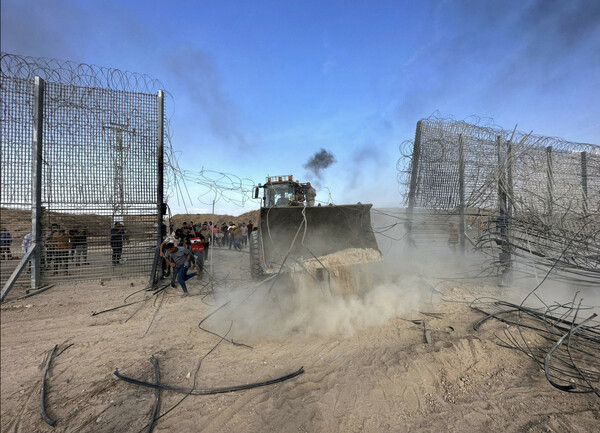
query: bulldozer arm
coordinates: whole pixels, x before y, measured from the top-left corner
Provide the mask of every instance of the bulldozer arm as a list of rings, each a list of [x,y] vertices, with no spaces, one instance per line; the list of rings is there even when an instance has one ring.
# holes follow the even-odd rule
[[[296,262],[326,256],[346,249],[368,249],[376,251],[366,261],[381,260],[381,255],[371,225],[370,211],[372,204],[306,207],[281,207],[261,208],[258,230],[252,233],[250,239],[252,272],[254,276],[278,271],[285,260],[287,266]]]

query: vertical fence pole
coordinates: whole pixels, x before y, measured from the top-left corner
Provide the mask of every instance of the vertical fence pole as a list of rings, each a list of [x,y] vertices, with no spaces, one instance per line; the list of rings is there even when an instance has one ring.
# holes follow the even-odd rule
[[[150,280],[150,286],[154,287],[156,280],[156,276],[159,271],[158,267],[160,260],[160,246],[162,242],[162,233],[164,198],[164,94],[163,90],[158,90],[157,129],[157,212],[156,227],[157,245],[154,258]]]
[[[511,254],[508,233],[507,202],[507,189],[506,178],[507,162],[503,150],[501,136],[497,136],[496,141],[498,156],[498,194],[499,216],[497,222],[497,228],[499,231],[500,245],[501,249],[499,258],[502,266],[503,282],[505,282],[505,280],[511,267]]]
[[[512,139],[507,142],[507,205],[507,213],[508,219],[512,218],[513,213],[514,209],[514,188],[513,177],[514,157],[512,143]]]
[[[459,210],[459,216],[460,220],[459,222],[460,248],[463,253],[465,252],[465,235],[465,182],[464,173],[465,169],[464,152],[464,141],[463,134],[459,134],[458,146],[459,162],[458,160],[459,182],[459,197],[460,201]]]
[[[34,82],[34,102],[33,125],[32,156],[32,230],[31,234],[32,240],[32,247],[38,246],[34,252],[31,259],[31,287],[34,288],[41,286],[41,255],[43,254],[41,246],[43,241],[41,227],[42,209],[41,205],[42,193],[42,155],[43,133],[43,120],[44,116],[43,109],[45,84],[44,80],[36,76]]]
[[[211,229],[211,244],[209,252],[210,256],[210,274],[213,275],[213,269],[214,243],[215,245],[214,232],[212,228]],[[213,221],[215,218],[215,199],[213,199],[212,206],[212,213]],[[213,289],[213,280],[211,277],[211,289]],[[213,223],[216,224],[216,222]]]
[[[506,215],[507,208],[506,169],[505,159],[503,153],[501,136],[497,136],[496,143],[497,149],[498,165],[497,169],[498,175],[498,207],[499,213],[502,217]]]
[[[547,188],[548,198],[547,196],[548,202],[548,216],[551,220],[553,213],[553,183],[554,185],[553,176],[553,170],[552,153],[553,149],[551,145],[546,148],[547,173]]]
[[[407,221],[409,244],[412,234],[413,213],[416,202],[416,195],[418,172],[418,168],[420,157],[421,147],[422,119],[417,122],[411,165],[411,174],[408,200]]]
[[[587,171],[587,152],[583,151],[581,154],[581,178],[583,197],[583,201],[582,206],[584,215],[588,215],[588,184],[587,180],[588,176]]]

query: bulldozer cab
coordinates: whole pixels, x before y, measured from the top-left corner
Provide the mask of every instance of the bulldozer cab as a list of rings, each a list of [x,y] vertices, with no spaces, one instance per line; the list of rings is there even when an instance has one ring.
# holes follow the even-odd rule
[[[281,206],[287,206],[295,192],[295,187],[294,183],[288,182],[277,184],[270,184],[265,188],[264,201],[264,207]]]
[[[287,206],[290,205],[299,205],[304,199],[303,191],[305,186],[295,181],[291,175],[287,175],[285,176],[279,176],[267,177],[267,183],[266,183],[255,188],[254,193],[254,198],[259,198],[259,189],[263,188],[263,194],[261,206],[266,208]]]

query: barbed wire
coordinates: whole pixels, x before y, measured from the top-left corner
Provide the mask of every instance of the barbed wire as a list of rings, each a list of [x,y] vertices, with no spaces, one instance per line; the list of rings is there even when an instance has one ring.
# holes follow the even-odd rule
[[[155,93],[164,88],[160,81],[144,74],[87,64],[61,60],[19,55],[1,52],[1,67],[2,75],[28,80],[32,80],[37,76],[49,82],[84,87],[109,89],[141,93]]]
[[[143,113],[141,109],[134,108],[126,113],[115,103],[115,97],[110,100],[102,99],[100,89],[121,91],[140,94],[156,95],[159,90],[163,90],[165,101],[164,136],[164,162],[165,166],[164,187],[165,201],[178,196],[178,187],[184,180],[180,178],[180,171],[173,147],[172,139],[173,133],[171,122],[174,104],[174,98],[164,87],[161,81],[144,74],[77,62],[11,54],[2,52],[0,56],[0,66],[1,76],[5,78],[3,82],[3,92],[12,91],[25,105],[25,110],[32,110],[33,102],[31,84],[37,75],[49,83],[63,85],[55,96],[61,110],[78,109],[87,113],[87,122],[99,121],[109,117],[113,123],[126,124],[134,117],[142,118],[140,124],[136,126],[138,133],[151,134],[155,125],[149,117],[154,113]],[[2,109],[4,119],[23,124],[19,128],[29,128],[28,116],[23,116],[13,108],[8,107],[9,101],[4,97],[5,103]],[[58,115],[47,121],[50,128],[57,128],[62,124],[68,134],[73,134],[75,125],[63,116]]]
[[[221,202],[230,203],[242,207],[252,198],[251,194],[253,189],[256,185],[253,180],[246,178],[242,178],[234,174],[208,170],[202,167],[200,171],[196,171],[186,170],[182,171],[182,175],[185,180],[200,186],[201,188],[200,194],[196,197],[199,202],[206,205],[212,204],[213,202]]]
[[[172,131],[168,113],[173,104],[173,98],[163,87],[160,81],[143,74],[75,62],[0,53],[0,81],[2,92],[0,97],[1,133],[1,207],[22,211],[31,210],[32,151],[35,99],[35,77],[43,78],[42,140],[42,236],[46,244],[42,260],[53,262],[54,274],[44,273],[43,278],[55,281],[88,279],[104,275],[111,262],[111,251],[114,241],[109,239],[111,227],[115,221],[123,222],[127,229],[128,245],[112,255],[113,274],[146,275],[152,264],[155,244],[158,178],[157,173],[159,133],[159,89],[164,92],[164,201],[177,194],[182,181],[172,144]],[[55,226],[82,239],[81,231],[85,231],[85,267],[78,261],[69,268],[69,261],[74,262],[72,249],[56,258],[53,236]],[[25,224],[3,218],[15,227],[14,237],[22,237],[31,229]],[[119,272],[115,266],[125,263],[127,271]]]

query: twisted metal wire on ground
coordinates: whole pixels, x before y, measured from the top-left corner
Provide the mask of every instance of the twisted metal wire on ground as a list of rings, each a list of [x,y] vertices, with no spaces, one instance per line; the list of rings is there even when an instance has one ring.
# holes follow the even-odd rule
[[[491,298],[477,298],[469,305],[472,309],[486,315],[472,326],[475,331],[479,330],[482,324],[491,319],[496,319],[511,326],[503,331],[504,337],[498,337],[501,346],[517,350],[525,354],[535,361],[544,372],[549,382],[558,389],[569,392],[582,393],[594,393],[600,398],[600,323],[595,312],[583,321],[577,321],[578,315],[583,311],[592,309],[583,305],[576,295],[572,301],[564,304],[556,303],[540,308],[529,307]]]
[[[155,400],[154,404],[153,409],[149,423],[147,432],[152,433],[154,425],[160,406],[160,388],[155,388]],[[155,383],[159,384],[161,382],[160,375],[160,370],[158,360],[152,355],[150,359],[153,365],[155,374]]]
[[[53,427],[57,424],[57,421],[49,416],[46,411],[46,377],[58,346],[59,345],[55,345],[52,350],[48,357],[45,367],[42,380],[41,391],[40,405],[42,417],[45,422],[49,425]]]
[[[124,381],[141,386],[153,388],[158,388],[163,390],[192,395],[208,395],[232,392],[267,386],[288,380],[298,376],[304,373],[304,368],[300,366],[300,369],[288,374],[268,380],[257,382],[231,386],[226,387],[206,388],[187,388],[168,385],[157,383],[153,383],[142,381],[122,375],[116,369],[114,373],[117,378]]]

